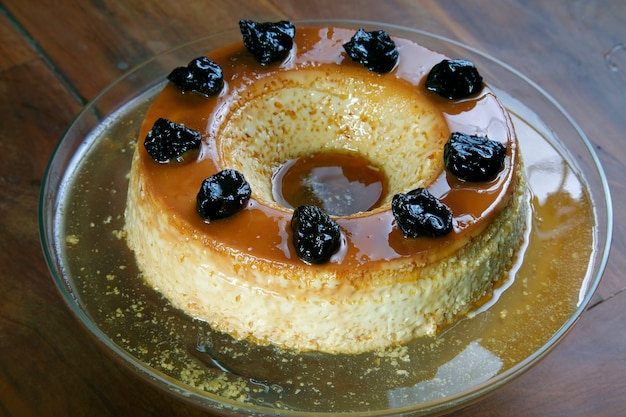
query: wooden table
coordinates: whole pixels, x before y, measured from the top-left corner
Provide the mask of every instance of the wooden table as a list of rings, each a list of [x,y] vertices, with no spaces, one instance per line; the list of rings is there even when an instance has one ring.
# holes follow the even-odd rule
[[[4,0],[0,2],[0,350],[0,415],[152,416],[157,415],[196,416],[204,413],[145,383],[108,356],[78,324],[63,301],[51,279],[41,253],[37,220],[39,191],[46,164],[64,130],[86,102],[124,72],[154,54],[210,33],[235,27],[240,18],[267,20],[314,18],[350,18],[381,21],[418,28],[461,41],[498,58],[526,74],[553,95],[577,121],[593,143],[610,181],[616,215],[612,253],[602,282],[588,311],[569,335],[547,359],[515,381],[454,415],[463,416],[618,416],[626,410],[626,240],[626,223],[620,215],[626,200],[626,116],[626,7],[621,0],[502,1],[498,3],[487,1],[305,1],[286,0],[240,1],[82,1]]]

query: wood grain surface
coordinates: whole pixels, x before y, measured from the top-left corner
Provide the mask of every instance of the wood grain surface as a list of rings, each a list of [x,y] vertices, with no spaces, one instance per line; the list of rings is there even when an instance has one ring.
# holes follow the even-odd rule
[[[626,226],[621,209],[626,203],[626,4],[620,0],[568,0],[438,1],[315,1],[277,0],[232,1],[98,0],[1,0],[0,7],[0,416],[198,416],[206,414],[143,381],[99,347],[68,309],[51,278],[42,255],[38,223],[39,192],[46,164],[64,131],[81,108],[103,88],[146,58],[182,43],[214,32],[235,28],[240,18],[263,20],[326,18],[345,18],[378,21],[417,28],[458,40],[508,63],[542,86],[570,113],[590,139],[608,176],[616,212],[612,251],[604,277],[590,308],[559,346],[537,366],[489,396],[457,412],[454,416],[619,416],[626,410]]]

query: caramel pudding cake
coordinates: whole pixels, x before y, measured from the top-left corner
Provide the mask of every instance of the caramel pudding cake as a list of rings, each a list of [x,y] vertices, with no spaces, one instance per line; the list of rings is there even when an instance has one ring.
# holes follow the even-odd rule
[[[326,27],[296,29],[290,22],[262,23],[241,20],[242,42],[211,52],[171,71],[168,82],[146,115],[132,165],[125,218],[127,239],[145,280],[183,312],[237,338],[302,351],[312,350],[333,353],[357,353],[405,343],[419,336],[435,335],[490,296],[495,284],[505,276],[522,241],[526,220],[526,183],[513,126],[506,111],[471,62],[446,58],[409,40],[391,37],[385,32]]]

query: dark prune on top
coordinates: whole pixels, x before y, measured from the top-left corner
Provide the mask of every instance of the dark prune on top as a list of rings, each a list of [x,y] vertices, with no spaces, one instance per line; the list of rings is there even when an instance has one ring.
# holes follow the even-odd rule
[[[197,195],[196,208],[201,217],[206,221],[221,219],[232,216],[243,208],[251,196],[251,189],[248,183],[240,172],[232,169],[225,169],[204,180]]]
[[[424,188],[419,188],[406,193],[400,193],[393,196],[392,203],[392,212],[396,221],[404,236],[409,238],[426,237],[437,237],[445,235],[451,231],[453,226],[452,222],[453,218],[452,214],[449,208]]]
[[[168,163],[174,160],[181,162],[185,153],[190,151],[199,149],[201,142],[201,134],[198,132],[164,118],[158,118],[144,140],[144,147],[153,160],[160,163]]]
[[[295,208],[291,222],[291,226],[293,234],[293,241],[294,247],[299,258],[308,263],[313,264],[321,264],[327,262],[340,245],[340,229],[337,223],[320,208],[312,205],[304,205]]]
[[[432,68],[427,77],[425,86],[429,90],[441,96],[452,100],[457,99],[465,98],[473,95],[481,90],[483,85],[482,78],[479,73],[473,62],[465,60],[443,60]]]
[[[394,42],[385,31],[381,30],[377,31],[367,32],[363,29],[359,29],[353,36],[350,41],[343,45],[345,51],[351,59],[361,64],[371,71],[379,73],[385,73],[391,71],[396,64],[399,54]]]
[[[203,55],[193,60],[185,67],[178,67],[171,71],[167,78],[183,92],[189,91],[202,94],[208,96],[219,92],[223,85],[223,73],[220,66]]]
[[[447,169],[459,179],[463,181],[474,182],[490,181],[495,178],[503,166],[506,154],[506,148],[502,143],[483,137],[464,134],[457,132],[453,132],[448,141],[444,146],[444,163]]]
[[[239,21],[240,30],[243,36],[243,42],[248,51],[254,56],[256,60],[263,64],[272,63],[284,59],[288,54],[292,48],[295,34],[295,27],[292,23],[287,21],[271,22],[256,22],[244,19]]]

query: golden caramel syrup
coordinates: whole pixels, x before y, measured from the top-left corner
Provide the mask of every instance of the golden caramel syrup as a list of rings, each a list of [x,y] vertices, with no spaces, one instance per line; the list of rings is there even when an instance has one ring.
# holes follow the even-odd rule
[[[288,161],[279,168],[272,179],[273,195],[276,201],[285,207],[293,209],[302,205],[315,205],[324,209],[329,215],[340,216],[345,216],[370,210],[378,206],[386,192],[386,181],[384,175],[380,169],[374,166],[366,159],[355,153],[347,153],[333,152],[331,153],[319,153]]]
[[[363,207],[338,209],[337,221],[346,239],[341,249],[342,254],[321,268],[349,269],[370,262],[382,262],[400,258],[421,256],[431,261],[441,254],[448,253],[480,233],[500,211],[510,197],[517,163],[517,143],[512,132],[512,124],[503,107],[487,86],[476,96],[456,101],[445,100],[425,90],[423,83],[428,71],[444,57],[405,39],[396,39],[401,58],[392,72],[381,75],[372,73],[346,57],[342,44],[348,41],[354,32],[348,29],[318,28],[303,28],[297,30],[294,49],[282,64],[259,65],[240,43],[211,52],[209,57],[223,68],[225,85],[222,92],[208,98],[193,94],[183,94],[172,84],[166,85],[147,113],[140,135],[140,161],[145,185],[181,223],[181,227],[192,233],[205,236],[235,250],[260,258],[289,263],[300,263],[286,235],[290,235],[291,210],[284,208],[310,200],[293,197],[302,188],[299,184],[282,186],[274,192],[279,204],[274,205],[255,197],[255,189],[248,205],[232,218],[206,224],[195,211],[195,197],[203,180],[226,166],[222,166],[219,149],[220,130],[239,94],[252,83],[271,78],[272,74],[311,68],[329,68],[345,77],[357,77],[390,84],[391,88],[413,89],[420,102],[436,108],[443,116],[450,132],[455,131],[484,136],[505,144],[507,150],[503,169],[494,180],[486,183],[461,183],[443,169],[427,189],[449,207],[453,214],[453,231],[446,236],[435,238],[405,239],[396,226],[390,207],[376,207],[377,196],[369,209],[363,209],[370,203],[362,202]],[[196,162],[177,165],[156,163],[149,158],[141,142],[158,117],[164,117],[203,133],[203,143]],[[310,162],[277,161],[284,166],[310,164]],[[389,160],[389,166],[380,169],[402,169]],[[337,162],[320,162],[315,157],[315,164],[333,165]],[[407,192],[412,190],[387,190],[388,193]],[[344,215],[342,210],[353,213],[357,210],[355,215]],[[254,224],[254,233],[250,232],[250,224]],[[375,174],[376,167],[366,175]],[[272,186],[272,177],[266,180]]]
[[[464,381],[466,369],[491,369],[496,375],[509,370],[535,353],[569,320],[587,292],[588,268],[594,249],[594,209],[586,183],[569,161],[524,119],[514,118],[530,189],[530,224],[525,244],[509,274],[494,291],[494,297],[471,317],[461,320],[440,336],[417,339],[403,347],[359,355],[294,354],[230,339],[225,335],[211,332],[205,324],[191,319],[174,308],[160,294],[143,283],[134,256],[123,237],[127,177],[139,125],[146,109],[142,107],[107,125],[107,130],[98,131],[92,146],[63,186],[65,199],[59,206],[59,245],[62,249],[66,278],[72,285],[75,296],[100,330],[121,348],[143,363],[167,376],[207,393],[233,399],[248,398],[250,402],[280,403],[287,408],[327,411],[346,409],[368,411],[389,405],[390,398],[411,390],[415,402],[433,399],[428,395],[450,395],[456,392],[455,380]],[[444,368],[459,371],[443,380],[438,372]],[[483,352],[477,357],[462,354],[473,350]],[[272,384],[274,391],[259,385],[261,381]],[[102,204],[103,195],[108,196],[108,204]],[[216,360],[227,370],[216,368]]]

